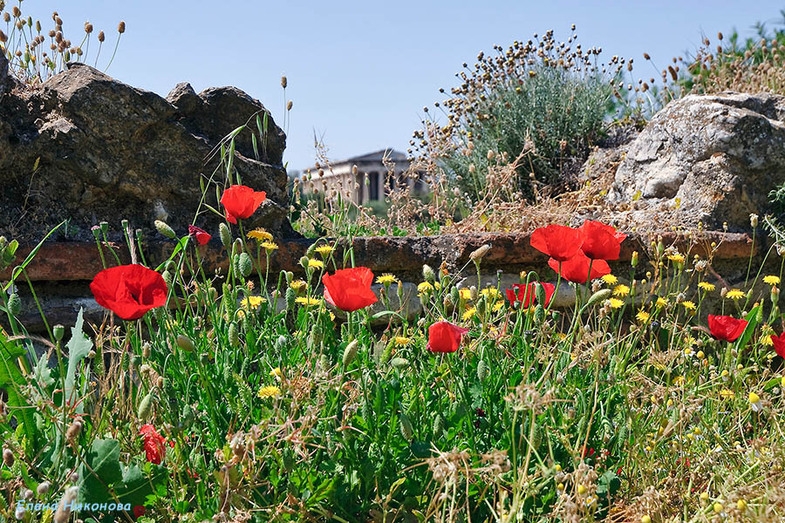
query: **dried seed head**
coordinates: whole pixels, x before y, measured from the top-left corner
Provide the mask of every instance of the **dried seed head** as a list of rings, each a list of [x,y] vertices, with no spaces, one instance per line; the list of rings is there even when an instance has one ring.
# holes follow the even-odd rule
[[[284,89],[287,87],[288,83],[287,77],[285,75],[281,77],[281,85]]]
[[[649,54],[645,52],[644,51],[643,56],[645,60],[650,60],[651,58]]]
[[[13,452],[10,448],[3,448],[2,454],[3,456],[3,462],[5,466],[9,467],[9,468],[13,466],[15,460]]]
[[[293,105],[293,101],[291,100],[290,99],[287,103],[287,111],[290,111],[292,109]]]
[[[100,43],[103,43],[105,39],[105,35],[103,31],[99,31],[97,38]]]
[[[124,21],[120,21],[117,29],[119,34],[123,34],[124,33],[126,29],[126,25]]]
[[[85,33],[90,34],[93,32],[93,25],[89,22],[85,22],[85,23],[84,27]]]

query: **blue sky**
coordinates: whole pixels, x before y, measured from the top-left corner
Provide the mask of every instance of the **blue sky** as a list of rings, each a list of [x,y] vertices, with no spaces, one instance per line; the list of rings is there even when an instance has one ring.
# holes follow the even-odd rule
[[[263,103],[281,126],[287,99],[294,101],[288,124],[288,144],[284,159],[290,169],[304,169],[315,162],[314,135],[324,142],[330,159],[335,161],[389,147],[405,152],[413,130],[419,129],[423,108],[443,99],[438,89],[453,87],[463,62],[473,64],[479,51],[490,52],[495,44],[506,47],[516,40],[525,40],[554,28],[558,40],[566,39],[574,22],[582,48],[601,46],[603,62],[615,54],[635,59],[635,74],[646,79],[659,73],[641,58],[646,51],[661,70],[674,57],[696,49],[704,33],[716,42],[715,33],[738,30],[741,37],[753,36],[752,24],[761,20],[773,28],[780,20],[784,4],[770,0],[738,1],[657,0],[629,1],[549,0],[428,1],[424,0],[371,1],[235,0],[212,2],[201,0],[24,0],[22,13],[41,19],[45,30],[51,28],[51,12],[56,9],[63,20],[66,37],[78,42],[86,19],[108,36],[97,66],[104,68],[116,36],[117,23],[123,19],[127,25],[116,58],[106,72],[121,81],[165,96],[178,82],[189,82],[197,92],[209,87],[235,85]],[[279,81],[284,73],[289,80],[285,96]]]

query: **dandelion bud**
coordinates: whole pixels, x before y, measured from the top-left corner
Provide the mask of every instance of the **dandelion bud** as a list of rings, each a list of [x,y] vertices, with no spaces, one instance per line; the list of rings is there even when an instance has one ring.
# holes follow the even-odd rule
[[[357,339],[354,339],[347,345],[344,351],[342,361],[344,367],[348,367],[356,357],[359,347],[359,343]]]
[[[639,256],[638,251],[634,251],[632,254],[631,259],[631,265],[633,268],[637,266],[639,262]]]
[[[778,302],[780,293],[779,288],[776,286],[772,286],[770,293],[770,298],[772,303],[775,304]]]
[[[159,220],[155,220],[154,225],[157,231],[164,236],[171,239],[176,239],[176,234],[174,230],[167,224],[163,221]]]
[[[118,25],[118,26],[117,30],[119,34],[123,34],[124,33],[126,29],[126,25],[124,21],[120,21]]]
[[[152,407],[153,394],[151,390],[147,395],[144,396],[140,402],[137,410],[137,414],[138,418],[142,421],[147,421],[151,411]]]
[[[3,453],[3,461],[4,465],[8,467],[12,467],[15,461],[14,455],[11,449],[7,448],[3,448],[2,455]]]
[[[281,84],[282,88],[286,88],[288,84],[288,81],[286,76],[282,76],[281,79]]]
[[[187,336],[183,334],[178,334],[176,341],[178,347],[183,350],[187,352],[191,352],[195,350],[195,345],[193,341]]]

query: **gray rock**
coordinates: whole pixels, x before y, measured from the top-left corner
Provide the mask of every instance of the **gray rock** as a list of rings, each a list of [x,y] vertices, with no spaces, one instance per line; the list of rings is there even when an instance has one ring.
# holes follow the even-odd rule
[[[659,223],[663,225],[674,224],[689,228],[701,222],[709,229],[721,230],[725,222],[731,231],[749,231],[749,215],[753,213],[764,214],[769,206],[769,192],[785,181],[785,97],[767,94],[742,94],[729,92],[718,95],[690,95],[670,103],[652,119],[629,147],[626,155],[616,171],[615,179],[607,198],[608,203],[629,216],[621,222],[646,224]]]
[[[215,154],[225,136],[251,119],[251,129],[256,133],[255,114],[259,114],[268,121],[265,147],[260,147],[258,159],[254,154],[250,129],[237,136],[234,164],[244,184],[267,192],[268,201],[244,224],[248,228],[263,226],[279,237],[296,236],[288,221],[287,177],[281,161],[286,137],[260,102],[235,88],[215,88],[196,94],[188,84],[179,84],[167,98],[123,84],[89,66],[77,63],[35,88],[20,85],[2,95],[5,84],[0,73],[0,182],[3,188],[0,210],[0,234],[26,241],[38,241],[59,222],[68,219],[68,230],[59,232],[60,238],[92,242],[91,226],[106,220],[119,235],[121,219],[128,219],[132,228],[143,228],[146,237],[155,236],[153,221],[162,218],[179,234],[187,234],[187,225],[193,222],[217,236],[217,226],[223,217],[204,208],[196,215],[202,196],[201,182],[208,186],[205,203],[220,210],[211,180],[221,186],[226,179]]]

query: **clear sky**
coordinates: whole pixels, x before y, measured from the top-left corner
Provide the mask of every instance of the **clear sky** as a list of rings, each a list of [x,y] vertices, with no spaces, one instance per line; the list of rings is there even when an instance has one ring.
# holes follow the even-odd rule
[[[52,27],[51,12],[56,9],[64,21],[65,36],[78,43],[86,20],[107,33],[107,41],[97,64],[103,70],[115,42],[117,22],[124,20],[127,25],[116,58],[106,72],[122,82],[166,96],[178,82],[189,82],[197,92],[209,87],[234,85],[261,101],[271,112],[277,123],[282,124],[286,101],[294,101],[287,126],[288,141],[284,159],[290,169],[303,169],[315,163],[314,136],[323,141],[333,162],[389,147],[405,152],[413,131],[419,128],[423,109],[444,98],[439,89],[453,87],[463,62],[474,64],[478,51],[491,52],[494,45],[506,46],[553,28],[558,40],[566,39],[574,22],[582,48],[602,47],[601,59],[606,62],[613,54],[634,58],[636,77],[657,77],[659,71],[643,60],[643,52],[648,52],[659,69],[665,68],[671,58],[696,49],[705,34],[715,42],[718,30],[728,35],[735,27],[742,37],[753,36],[752,24],[761,21],[774,28],[782,19],[783,3],[770,0],[741,1],[667,0],[596,1],[582,0],[485,0],[398,0],[394,1],[224,0],[217,2],[191,0],[23,0],[22,13],[41,19],[45,32]],[[282,74],[289,78],[285,96],[280,84]],[[95,54],[91,48],[87,62],[92,64]]]

